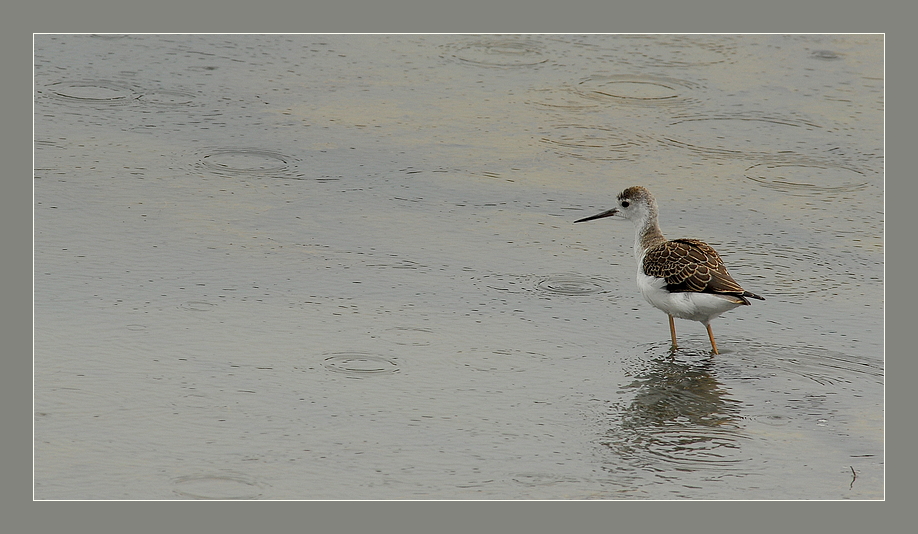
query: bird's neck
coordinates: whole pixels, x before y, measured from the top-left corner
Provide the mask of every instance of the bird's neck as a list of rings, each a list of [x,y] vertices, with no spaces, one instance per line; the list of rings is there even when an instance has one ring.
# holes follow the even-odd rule
[[[635,256],[639,264],[647,250],[666,241],[659,227],[655,210],[651,210],[647,215],[635,224],[635,237],[634,248]]]

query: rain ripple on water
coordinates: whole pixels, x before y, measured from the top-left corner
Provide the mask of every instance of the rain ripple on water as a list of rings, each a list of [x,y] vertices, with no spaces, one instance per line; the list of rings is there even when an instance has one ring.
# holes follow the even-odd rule
[[[361,352],[341,352],[339,353],[327,354],[323,360],[324,367],[330,371],[343,374],[351,378],[361,378],[378,375],[396,373],[402,368],[395,358],[390,358],[379,355]]]
[[[527,39],[501,38],[491,38],[465,43],[460,43],[448,48],[444,56],[469,64],[487,67],[523,67],[536,65],[547,62],[548,58],[543,53],[544,48],[542,44],[536,41]]]
[[[193,499],[210,500],[242,500],[257,499],[262,497],[265,485],[247,476],[237,473],[219,473],[214,473],[184,476],[176,478],[172,481],[174,493],[179,496]]]
[[[514,293],[531,293],[545,297],[556,296],[582,296],[603,293],[607,292],[606,286],[610,281],[601,277],[592,277],[574,273],[560,273],[543,276],[531,275],[521,275],[493,273],[474,278],[475,282],[489,289]]]

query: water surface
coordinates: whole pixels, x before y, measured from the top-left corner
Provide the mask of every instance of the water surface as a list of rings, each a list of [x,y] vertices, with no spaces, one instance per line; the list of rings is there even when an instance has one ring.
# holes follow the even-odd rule
[[[884,497],[883,206],[883,42],[881,36],[612,36],[40,35],[35,39],[35,498],[56,499],[878,499]],[[701,324],[677,321],[681,351],[669,354],[666,316],[643,301],[634,283],[633,228],[608,220],[573,226],[572,221],[610,207],[616,193],[643,184],[657,195],[666,236],[702,238],[718,248],[737,281],[768,300],[729,312],[712,324],[723,354],[711,357]]]

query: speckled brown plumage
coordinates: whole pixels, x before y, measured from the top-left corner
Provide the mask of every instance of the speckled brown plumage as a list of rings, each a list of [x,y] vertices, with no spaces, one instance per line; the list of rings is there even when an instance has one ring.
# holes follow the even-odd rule
[[[729,274],[721,258],[713,248],[702,241],[693,239],[677,239],[670,241],[665,241],[647,250],[642,267],[647,275],[662,278],[666,281],[666,289],[672,292],[705,292],[731,296],[736,298],[738,302],[748,305],[747,297],[765,300],[759,296],[744,290]]]

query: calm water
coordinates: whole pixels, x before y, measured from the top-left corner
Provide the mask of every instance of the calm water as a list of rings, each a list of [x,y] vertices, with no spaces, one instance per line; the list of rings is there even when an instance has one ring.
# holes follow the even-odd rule
[[[36,499],[879,499],[884,497],[883,192],[883,40],[878,36],[329,36],[43,35],[35,39],[35,461]],[[702,324],[677,321],[681,350],[670,356],[666,316],[643,301],[635,285],[631,224],[608,220],[573,226],[572,221],[611,206],[615,194],[630,185],[646,185],[658,198],[664,235],[701,238],[718,248],[737,281],[768,300],[727,313],[712,324],[723,355],[711,356]]]

